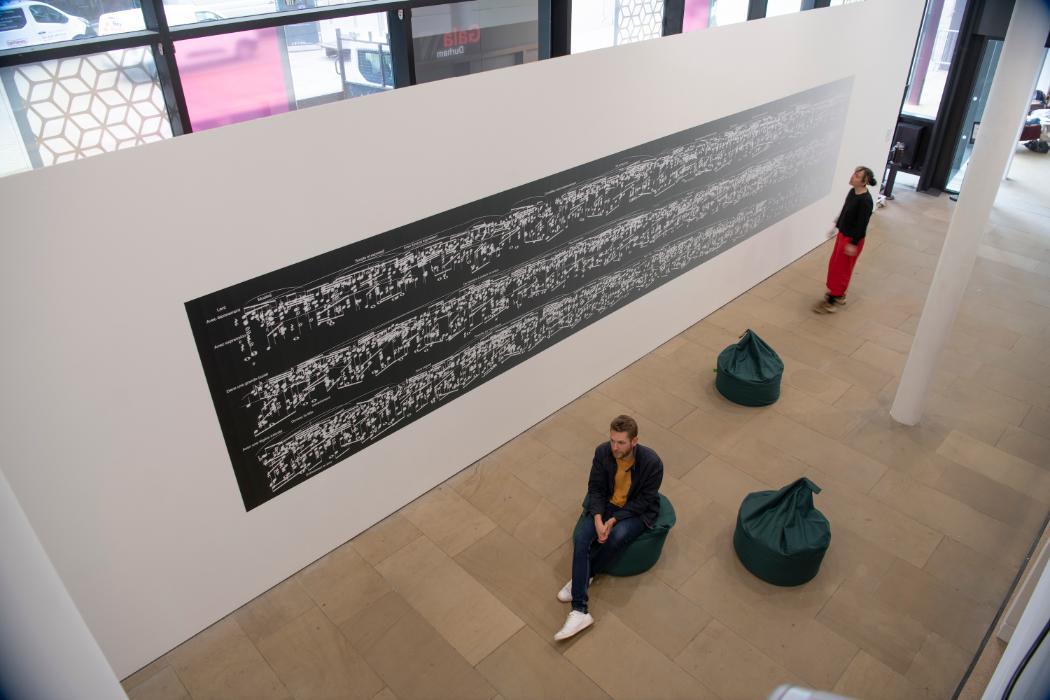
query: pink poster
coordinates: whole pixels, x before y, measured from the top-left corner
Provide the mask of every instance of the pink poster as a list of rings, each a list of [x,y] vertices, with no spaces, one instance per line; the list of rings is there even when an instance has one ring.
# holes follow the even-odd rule
[[[700,29],[705,29],[709,27],[710,11],[710,0],[686,0],[684,12],[682,32],[688,32]]]
[[[193,130],[198,131],[289,111],[289,92],[282,63],[283,50],[275,27],[223,35],[176,41],[176,56]]]

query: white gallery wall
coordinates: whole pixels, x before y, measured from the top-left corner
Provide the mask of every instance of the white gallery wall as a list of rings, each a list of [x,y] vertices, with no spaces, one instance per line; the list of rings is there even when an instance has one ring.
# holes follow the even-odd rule
[[[0,251],[0,323],[4,329],[0,426],[0,466],[67,588],[118,676],[127,675],[444,480],[822,242],[846,192],[852,166],[863,163],[880,172],[889,146],[923,6],[922,0],[873,0],[519,66],[272,117],[0,180],[4,230]],[[854,83],[837,171],[827,197],[250,512],[245,513],[183,305],[186,301],[433,214],[745,109],[852,75]]]

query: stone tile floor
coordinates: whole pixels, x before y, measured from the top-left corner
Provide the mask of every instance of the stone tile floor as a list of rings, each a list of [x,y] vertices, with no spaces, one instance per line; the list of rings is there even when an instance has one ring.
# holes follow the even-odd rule
[[[780,683],[802,684],[867,699],[950,698],[976,652],[1050,506],[1050,305],[1050,157],[1018,151],[1012,180],[1004,183],[951,339],[938,371],[925,420],[911,429],[887,417],[954,205],[947,196],[931,197],[898,188],[896,200],[875,215],[845,311],[818,317],[809,309],[821,293],[830,242],[817,248],[459,474],[123,681],[133,700],[180,698],[532,699],[537,698],[764,698]],[[596,626],[564,644],[551,641],[567,610],[553,595],[569,576],[570,533],[578,514],[593,447],[607,437],[608,419],[623,411],[638,417],[642,442],[655,448],[668,464],[664,487],[680,518],[658,565],[645,576],[600,580],[592,590]],[[730,547],[736,509],[746,492],[782,486],[804,474],[825,489],[815,500],[832,522],[833,542],[819,576],[803,587],[784,589],[764,584],[741,567]],[[748,327],[776,347],[786,364],[782,399],[769,408],[747,409],[726,402],[713,388],[714,357]],[[993,639],[965,692],[977,698],[1001,648]]]

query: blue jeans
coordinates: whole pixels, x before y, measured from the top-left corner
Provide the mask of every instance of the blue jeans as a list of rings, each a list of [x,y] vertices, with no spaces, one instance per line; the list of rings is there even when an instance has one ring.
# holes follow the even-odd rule
[[[594,576],[607,570],[616,560],[626,546],[646,529],[643,520],[639,517],[632,517],[615,523],[605,543],[598,543],[593,515],[588,515],[574,538],[574,544],[572,570],[572,609],[587,613],[589,579]],[[619,508],[609,507],[603,516],[603,521],[608,519]]]

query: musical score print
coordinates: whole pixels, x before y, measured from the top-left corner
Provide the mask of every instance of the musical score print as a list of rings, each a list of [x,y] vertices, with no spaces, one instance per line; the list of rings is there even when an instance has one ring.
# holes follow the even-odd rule
[[[190,301],[186,308],[246,510],[254,508],[652,290],[825,196],[830,190],[852,85],[847,78],[702,125],[389,231]]]

